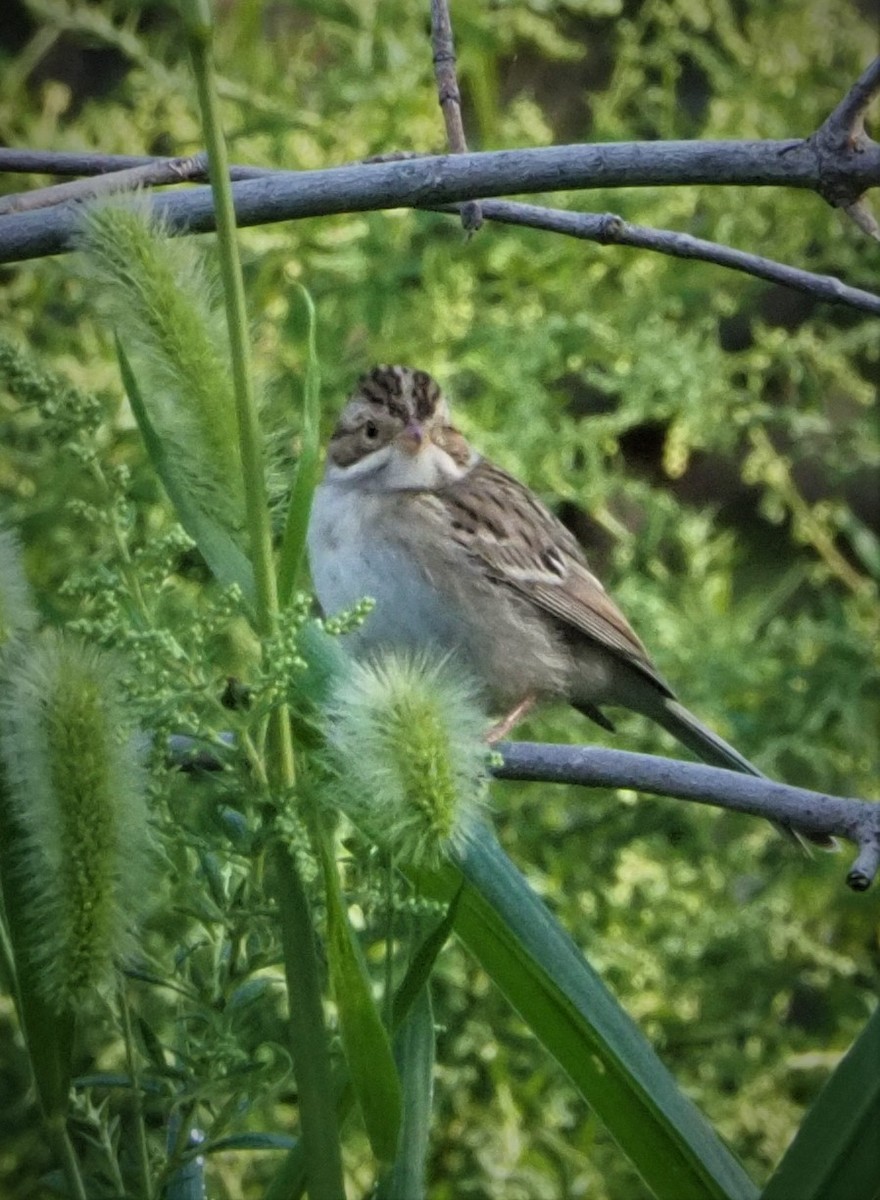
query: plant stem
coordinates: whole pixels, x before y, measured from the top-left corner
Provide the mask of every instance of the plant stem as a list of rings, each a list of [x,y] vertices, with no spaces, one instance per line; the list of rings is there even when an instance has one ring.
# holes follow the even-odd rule
[[[229,163],[221,125],[212,58],[210,16],[206,3],[186,5],[188,37],[209,159],[209,173],[216,212],[218,243],[230,341],[233,379],[245,494],[246,516],[256,588],[256,626],[264,640],[276,631],[279,606],[268,513],[261,433],[253,387],[243,281],[236,241],[235,215],[229,177]],[[275,852],[275,879],[289,997],[291,1046],[296,1075],[311,1199],[316,1200],[345,1200],[338,1127],[335,1112],[312,917],[304,885],[286,849],[279,845]],[[296,779],[293,744],[287,707],[279,705],[270,717],[268,756],[269,783],[280,794],[289,793]]]
[[[383,856],[383,869],[385,876],[384,896],[386,909],[385,914],[385,946],[383,1006],[385,1025],[390,1035],[393,1031],[394,990],[393,986],[394,964],[395,915],[394,910],[394,884],[395,870],[393,856],[390,852],[387,856]]]
[[[229,176],[228,156],[220,119],[209,33],[200,26],[190,29],[190,49],[208,153],[209,172],[216,216],[218,247],[231,354],[231,363],[245,495],[246,515],[257,593],[257,623],[260,634],[268,635],[273,632],[278,609],[277,590],[272,554],[261,432],[254,391],[243,279],[237,246],[235,215]]]
[[[143,1099],[136,1059],[130,1010],[124,982],[121,982],[118,991],[120,1010],[122,1020],[127,1067],[130,1079],[135,1122],[135,1132],[139,1171],[141,1176],[141,1193],[145,1200],[152,1200],[153,1195],[152,1180],[143,1106]]]
[[[307,290],[298,284],[306,308],[308,327],[307,334],[308,354],[305,379],[301,447],[291,492],[281,550],[278,583],[279,597],[282,605],[287,604],[293,591],[299,584],[302,573],[309,519],[314,491],[318,481],[320,462],[320,372],[316,346],[316,321],[314,304]]]
[[[61,1164],[64,1176],[71,1195],[75,1200],[89,1200],[87,1195],[74,1150],[69,1137],[63,1116],[59,1115],[50,1118],[48,1122],[49,1136]]]
[[[344,1200],[336,1102],[324,1029],[320,987],[311,918],[307,896],[287,848],[277,843],[273,856],[289,1002],[289,1017],[296,1078],[300,1096],[301,1122],[310,1200]],[[307,1095],[312,1099],[309,1105],[304,1102]],[[314,1037],[319,1028],[321,1037]]]

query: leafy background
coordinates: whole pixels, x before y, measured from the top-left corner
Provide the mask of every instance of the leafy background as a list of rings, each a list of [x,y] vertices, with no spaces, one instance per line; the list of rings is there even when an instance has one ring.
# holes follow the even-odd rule
[[[255,347],[274,422],[295,454],[307,333],[290,284],[304,281],[317,303],[327,429],[357,374],[376,361],[410,362],[433,371],[453,395],[458,422],[483,451],[530,482],[574,530],[682,698],[769,773],[806,786],[853,795],[875,795],[878,763],[877,580],[880,575],[876,325],[867,317],[710,266],[488,226],[468,242],[454,219],[395,211],[305,220],[242,233]],[[841,858],[802,859],[761,823],[630,794],[496,784],[492,812],[503,843],[651,1039],[673,1072],[760,1181],[770,1173],[813,1097],[874,1006],[880,965],[875,898],[846,893]],[[807,136],[830,111],[878,43],[869,6],[817,0],[517,2],[453,6],[466,127],[474,150],[588,140]],[[219,8],[218,52],[232,160],[308,169],[399,149],[442,150],[442,126],[432,82],[426,6],[353,0],[267,5],[239,0]],[[640,1197],[645,1191],[592,1115],[472,962],[453,945],[444,953],[435,986],[438,1045],[437,1111],[430,1173],[432,1197]],[[167,6],[29,0],[11,5],[0,32],[0,136],[7,145],[129,153],[185,153],[200,148],[192,89],[173,14]],[[2,268],[2,333],[102,402],[99,438],[106,461],[130,467],[137,544],[166,529],[169,517],[123,405],[112,350],[112,323],[84,266],[71,257]],[[671,188],[574,194],[549,201],[716,239],[877,290],[878,249],[814,195],[781,189]],[[47,618],[72,618],[77,608],[59,589],[75,568],[110,555],[106,530],[82,519],[70,500],[95,501],[95,481],[30,408],[0,390],[0,504],[25,537],[29,570]],[[0,1160],[0,1191],[17,1199],[34,1196],[45,1161],[9,1000],[0,1000],[0,1123],[7,1148]],[[522,736],[669,751],[670,745],[638,719],[621,718],[613,739],[566,712],[550,711],[521,728]],[[184,919],[180,889],[195,886],[183,848],[171,872],[172,904],[151,923],[152,944],[167,948],[211,927],[210,903]],[[246,998],[224,1018],[241,1054],[269,1044],[280,1020],[277,995],[266,988],[257,1008]],[[215,1195],[260,1195],[260,1157],[213,1156]],[[355,1185],[368,1185],[366,1155],[354,1140],[347,1160]],[[261,1097],[264,1115],[284,1096],[283,1063]],[[187,579],[181,579],[169,619],[186,622]],[[154,1000],[153,1025],[171,1024],[174,1008]],[[197,826],[186,794],[175,811],[182,825]],[[89,1049],[110,1068],[118,1052],[111,1043]],[[229,647],[212,650],[219,670],[230,665]],[[371,883],[359,880],[368,914]]]

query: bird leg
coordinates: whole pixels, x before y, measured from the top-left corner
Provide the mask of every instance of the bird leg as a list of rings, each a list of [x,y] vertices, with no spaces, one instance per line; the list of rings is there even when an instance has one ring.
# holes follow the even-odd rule
[[[516,705],[501,719],[490,728],[485,735],[485,741],[492,746],[506,736],[515,725],[527,715],[536,702],[536,696],[531,694],[525,697]]]

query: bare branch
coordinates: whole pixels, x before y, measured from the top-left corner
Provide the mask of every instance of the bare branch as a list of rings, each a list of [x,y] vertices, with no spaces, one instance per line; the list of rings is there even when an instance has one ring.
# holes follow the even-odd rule
[[[809,832],[844,837],[858,845],[860,852],[846,879],[852,890],[863,891],[870,885],[880,865],[880,803],[837,797],[719,768],[649,755],[578,745],[507,742],[496,747],[505,762],[493,770],[497,778],[623,788],[705,804],[762,817]]]
[[[880,93],[880,55],[872,62],[828,117],[821,128],[838,131],[855,138],[864,133],[864,121],[867,110],[872,102]]]
[[[467,153],[467,144],[461,114],[460,92],[457,81],[453,34],[448,4],[448,0],[432,0],[431,6],[433,58],[439,101],[444,118],[449,149],[454,154]],[[459,209],[464,230],[469,235],[475,232],[483,222],[479,203],[471,200],[461,205]]]
[[[143,164],[43,188],[13,194],[0,198],[0,216],[47,207],[73,200],[91,200],[103,195],[145,187],[207,179],[207,159],[203,154],[183,157],[149,160]]]
[[[672,231],[655,230],[625,222],[617,215],[579,213],[505,201],[486,201],[481,205],[484,216],[496,222],[539,228],[598,243],[628,245],[670,255],[706,261],[737,270],[814,295],[827,302],[838,303],[880,315],[880,296],[846,285],[835,278],[811,273],[742,251]],[[169,161],[118,156],[19,151],[0,148],[0,169],[61,174],[80,172],[105,173],[119,167],[146,166]],[[68,210],[61,229],[52,226],[42,231],[51,242],[41,250],[36,232],[12,226],[9,222],[0,223],[0,260],[12,261],[40,253],[54,253],[64,248],[62,241],[75,226],[75,211]],[[190,213],[188,197],[180,196],[171,215],[179,234],[212,228],[211,220],[197,226]],[[255,167],[235,166],[230,171],[234,179],[301,179],[300,174]],[[425,162],[424,156],[382,156],[379,166],[388,162]],[[422,205],[438,212],[458,212],[451,205]],[[9,252],[17,243],[22,252]]]
[[[86,151],[79,152],[21,149],[9,147],[0,147],[0,172],[36,174],[50,174],[56,176],[90,176],[116,172],[132,168],[176,162],[184,160],[160,156],[128,155],[117,155]],[[231,166],[230,177],[234,180],[259,177],[273,172],[268,168],[245,166]]]
[[[853,203],[845,206],[844,211],[864,233],[876,240],[880,240],[880,226],[869,205],[866,196],[863,195]]]
[[[158,160],[150,156],[111,155],[102,153],[38,150],[2,147],[0,151],[0,171],[12,173],[47,174],[62,176],[96,175],[149,164]]]
[[[493,748],[504,761],[491,769],[497,779],[570,784],[591,787],[624,788],[753,815],[810,832],[843,837],[859,846],[859,853],[846,878],[853,891],[866,891],[880,868],[880,804],[859,799],[837,797],[707,765],[593,746],[502,741]],[[170,760],[184,771],[209,771],[221,769],[223,751],[195,738],[175,734],[167,741]],[[232,735],[223,735],[223,743],[233,752]]]
[[[615,214],[583,214],[506,201],[483,202],[483,216],[492,221],[538,228],[601,244],[616,244],[636,247],[672,256],[709,262],[736,270],[813,295],[831,303],[840,303],[880,316],[880,296],[847,285],[832,276],[815,274],[740,250],[673,231],[658,230],[628,223]],[[437,211],[450,211],[451,206],[443,206]]]
[[[303,172],[277,172],[236,182],[234,191],[239,224],[244,226],[335,213],[398,207],[429,207],[510,192],[567,190],[588,187],[644,186],[662,184],[722,184],[781,185],[817,190],[822,177],[814,150],[804,140],[779,142],[677,142],[557,147],[417,158],[378,164],[349,166]],[[9,262],[69,250],[79,221],[75,205],[55,209],[6,217],[0,223],[0,262]],[[163,195],[154,202],[176,232],[204,232],[214,227],[210,189],[197,187],[182,195]],[[850,163],[850,177],[860,189],[880,183],[880,146]]]

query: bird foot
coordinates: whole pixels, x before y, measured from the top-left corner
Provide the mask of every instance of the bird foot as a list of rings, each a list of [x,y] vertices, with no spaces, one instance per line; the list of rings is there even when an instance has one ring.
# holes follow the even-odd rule
[[[485,741],[492,746],[506,736],[515,725],[527,715],[536,702],[536,696],[528,695],[513,708],[500,720],[491,727],[485,735]]]

